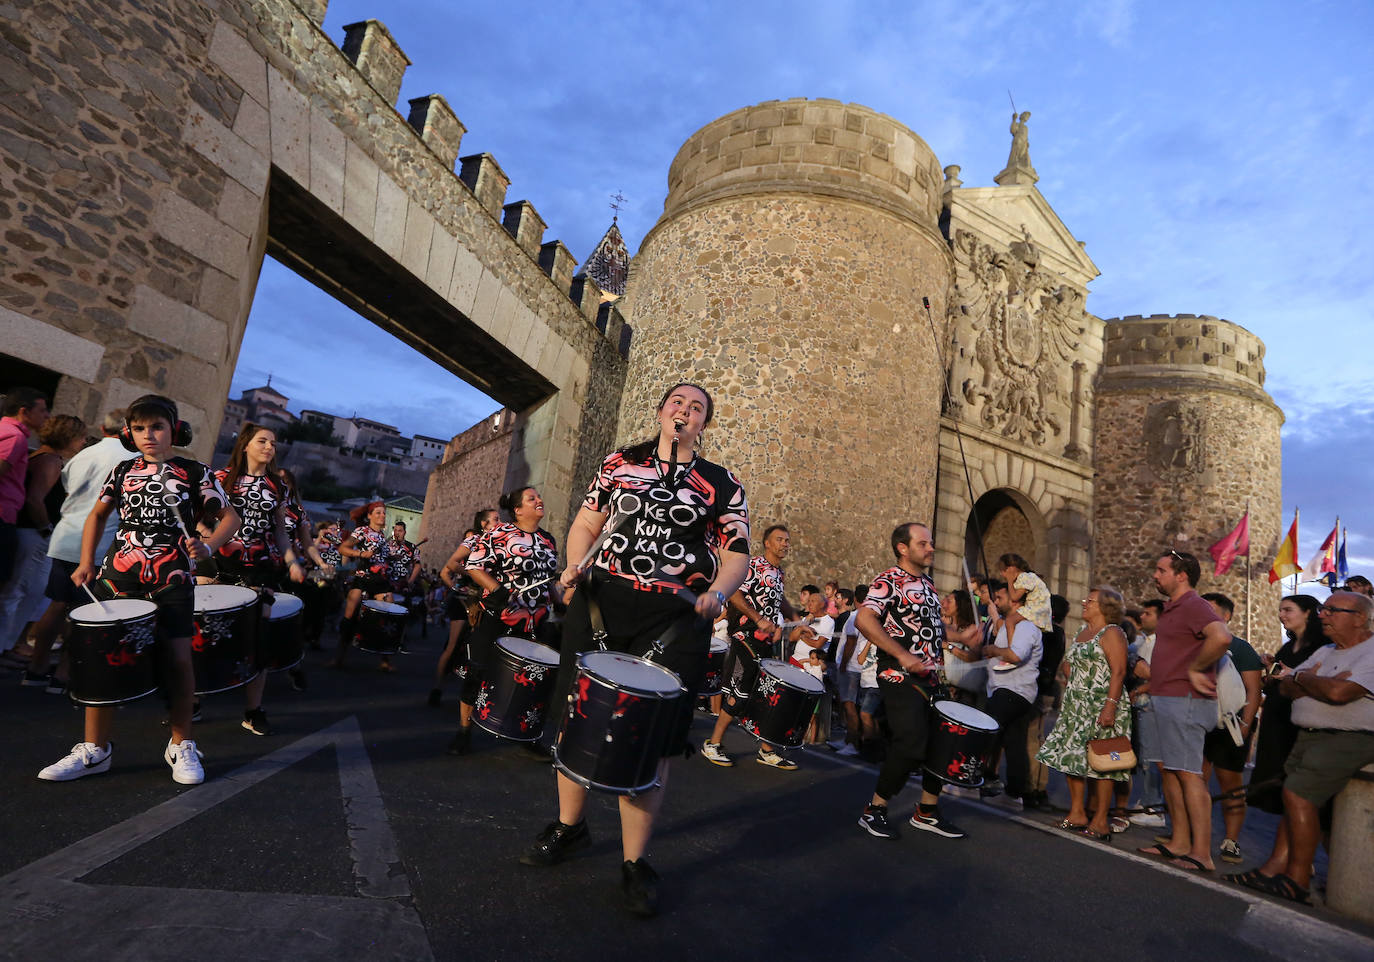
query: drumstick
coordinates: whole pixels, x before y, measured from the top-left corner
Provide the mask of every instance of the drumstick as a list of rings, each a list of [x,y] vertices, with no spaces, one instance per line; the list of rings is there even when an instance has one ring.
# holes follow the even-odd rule
[[[185,539],[189,542],[192,538],[187,526],[181,517],[178,509],[179,499],[167,493],[163,493],[164,506],[168,507],[172,514]],[[190,572],[194,577],[196,565],[196,559],[188,547],[187,553],[190,566]],[[165,473],[166,464],[164,461],[159,471],[159,480],[162,480]]]
[[[87,584],[83,583],[81,587],[86,592],[93,602],[97,604],[103,613],[108,613],[108,609],[102,600],[96,597]]]

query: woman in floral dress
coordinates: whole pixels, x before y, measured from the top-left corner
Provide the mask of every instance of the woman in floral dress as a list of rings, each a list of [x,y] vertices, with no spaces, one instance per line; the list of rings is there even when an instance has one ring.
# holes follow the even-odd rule
[[[1085,624],[1065,657],[1060,669],[1067,682],[1057,723],[1037,755],[1039,761],[1065,774],[1070,789],[1071,807],[1060,827],[1109,843],[1111,839],[1109,820],[1112,797],[1112,782],[1130,779],[1130,771],[1099,773],[1088,768],[1087,744],[1090,739],[1130,735],[1131,711],[1119,709],[1126,674],[1127,642],[1117,625],[1124,616],[1124,598],[1116,589],[1104,585],[1093,589],[1081,605]],[[1095,809],[1090,820],[1085,809],[1086,779],[1094,779]]]

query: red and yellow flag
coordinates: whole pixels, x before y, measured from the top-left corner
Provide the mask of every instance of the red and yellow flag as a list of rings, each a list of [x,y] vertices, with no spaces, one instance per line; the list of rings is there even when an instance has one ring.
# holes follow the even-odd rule
[[[1268,578],[1270,584],[1277,582],[1283,578],[1300,573],[1302,569],[1298,563],[1296,554],[1298,537],[1298,513],[1295,509],[1295,516],[1287,535],[1279,548]]]
[[[1219,576],[1227,573],[1237,557],[1249,554],[1248,509],[1240,522],[1232,532],[1210,547],[1209,551],[1215,562],[1215,575]]]

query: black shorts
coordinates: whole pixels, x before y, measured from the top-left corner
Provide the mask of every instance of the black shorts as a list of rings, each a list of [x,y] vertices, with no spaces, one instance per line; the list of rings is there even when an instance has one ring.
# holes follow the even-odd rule
[[[180,581],[169,585],[149,587],[125,584],[115,584],[107,580],[101,580],[92,584],[93,593],[102,600],[121,598],[150,600],[157,605],[157,636],[160,641],[193,637],[195,632],[194,607],[194,585],[189,581]]]
[[[391,593],[391,582],[385,575],[374,574],[364,571],[357,571],[353,576],[348,585],[348,590],[360,589],[364,599],[371,599],[378,595],[386,595]]]
[[[576,676],[578,654],[598,649],[593,636],[586,592],[594,590],[607,630],[606,649],[648,658],[654,642],[661,638],[679,621],[687,621],[661,654],[652,655],[651,661],[676,673],[689,694],[700,691],[705,679],[712,627],[710,622],[700,619],[682,600],[671,594],[641,591],[622,583],[622,579],[610,576],[579,587],[572,599],[563,623],[560,674],[556,690],[565,693],[571,691]],[[685,695],[679,699],[679,713],[663,751],[663,757],[684,754],[689,742],[688,734],[694,715],[695,697]]]
[[[89,602],[89,597],[71,581],[71,576],[79,566],[77,562],[69,562],[53,557],[44,594],[50,600],[74,608]]]
[[[732,716],[739,714],[739,710],[752,694],[758,682],[759,672],[759,661],[744,643],[733,637],[722,670],[722,695],[726,698],[722,708]]]
[[[446,595],[444,603],[446,616],[452,621],[464,621],[468,620],[466,601],[462,592],[452,588]]]
[[[1210,762],[1215,768],[1231,772],[1243,773],[1250,751],[1252,729],[1247,734],[1243,744],[1239,746],[1235,745],[1230,733],[1225,727],[1208,731],[1204,739],[1203,753],[1205,760]]]

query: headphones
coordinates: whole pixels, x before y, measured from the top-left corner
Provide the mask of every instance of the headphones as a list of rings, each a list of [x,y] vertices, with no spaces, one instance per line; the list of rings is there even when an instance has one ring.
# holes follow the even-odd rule
[[[129,407],[130,412],[140,408],[154,408],[166,414],[172,427],[172,445],[176,447],[186,447],[192,442],[192,432],[190,426],[179,418],[177,406],[174,401],[163,396],[149,394],[136,399]],[[129,418],[126,414],[124,425],[118,436],[123,447],[128,451],[137,452],[138,448],[132,436]]]

